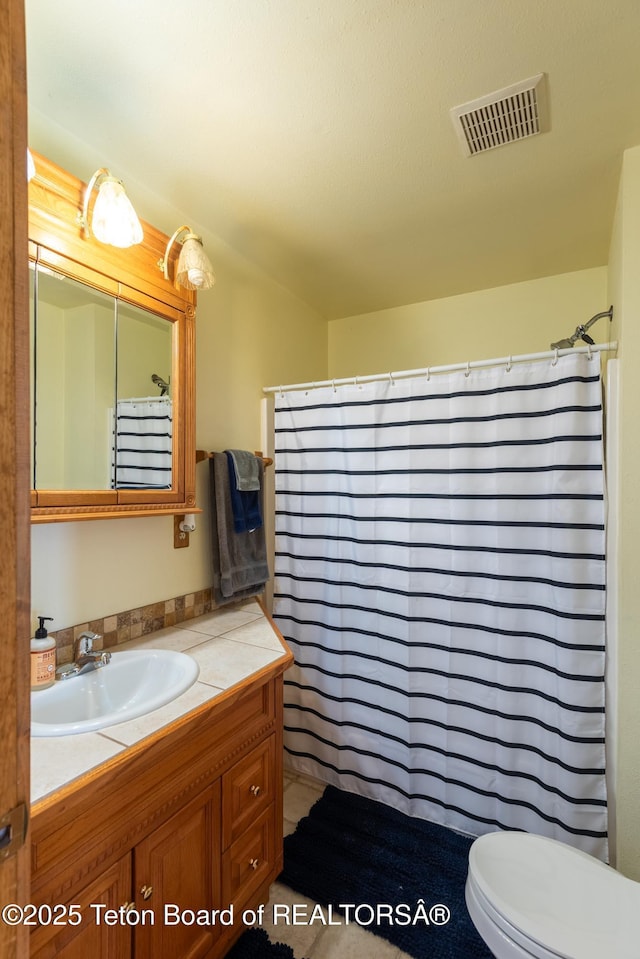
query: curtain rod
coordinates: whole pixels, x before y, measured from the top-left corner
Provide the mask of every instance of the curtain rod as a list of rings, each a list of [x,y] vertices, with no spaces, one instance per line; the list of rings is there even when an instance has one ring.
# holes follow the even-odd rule
[[[269,394],[289,391],[310,390],[331,386],[335,387],[348,384],[357,385],[369,382],[435,375],[448,372],[463,371],[469,372],[474,369],[503,365],[509,368],[513,364],[548,359],[555,361],[562,356],[583,353],[590,354],[596,352],[617,351],[617,340],[608,343],[589,345],[584,347],[560,349],[536,353],[518,355],[440,366],[362,376],[356,376],[312,382],[265,387],[262,393]]]
[[[171,402],[171,397],[167,395],[164,396],[159,395],[152,396],[128,397],[119,398],[116,402],[143,403],[148,403],[163,402],[161,403]]]

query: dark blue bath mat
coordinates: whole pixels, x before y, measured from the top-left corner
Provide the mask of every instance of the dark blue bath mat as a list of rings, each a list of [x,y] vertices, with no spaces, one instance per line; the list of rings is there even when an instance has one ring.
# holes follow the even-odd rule
[[[272,943],[266,931],[260,928],[248,928],[240,937],[232,948],[226,955],[225,959],[295,959],[292,949],[287,945],[280,943]]]
[[[382,937],[417,959],[492,959],[491,954],[475,929],[466,909],[464,892],[471,839],[438,825],[406,816],[391,807],[329,786],[293,834],[284,839],[284,868],[279,880],[302,895],[333,910],[341,903],[351,904],[345,918]],[[424,912],[416,912],[420,900],[424,906]],[[412,922],[403,925],[409,914]],[[444,923],[448,910],[451,917]]]

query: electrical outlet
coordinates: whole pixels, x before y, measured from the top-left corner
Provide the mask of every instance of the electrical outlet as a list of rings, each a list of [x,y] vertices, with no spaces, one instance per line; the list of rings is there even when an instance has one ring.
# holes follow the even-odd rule
[[[181,530],[180,525],[184,518],[183,515],[178,514],[173,516],[174,522],[174,549],[188,547],[190,534]]]

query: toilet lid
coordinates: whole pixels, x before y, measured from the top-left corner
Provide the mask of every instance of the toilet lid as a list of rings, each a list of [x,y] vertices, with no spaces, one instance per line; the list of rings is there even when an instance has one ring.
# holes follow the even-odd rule
[[[495,832],[474,840],[469,855],[469,877],[492,908],[492,917],[507,933],[514,928],[550,954],[567,959],[602,959],[609,956],[619,959],[640,959],[640,884],[628,879],[588,854],[552,839],[522,832]]]

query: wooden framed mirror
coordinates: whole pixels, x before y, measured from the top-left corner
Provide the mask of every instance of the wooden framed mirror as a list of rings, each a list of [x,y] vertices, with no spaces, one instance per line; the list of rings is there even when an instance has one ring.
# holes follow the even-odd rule
[[[36,173],[29,186],[30,333],[31,341],[31,431],[32,523],[195,512],[195,293],[173,285],[159,268],[169,238],[145,222],[143,243],[125,249],[109,246],[84,233],[80,220],[86,185],[42,156],[34,154]]]

